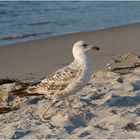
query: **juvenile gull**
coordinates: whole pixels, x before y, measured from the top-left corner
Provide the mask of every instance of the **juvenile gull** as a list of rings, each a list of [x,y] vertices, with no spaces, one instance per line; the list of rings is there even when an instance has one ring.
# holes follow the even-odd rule
[[[42,80],[38,84],[27,88],[26,91],[28,93],[35,93],[44,94],[48,97],[52,99],[52,101],[49,105],[40,115],[41,118],[43,119],[48,110],[58,101],[65,100],[67,100],[70,95],[74,94],[83,88],[88,83],[90,76],[90,66],[88,56],[87,54],[88,50],[99,50],[99,47],[92,45],[89,44],[84,41],[79,41],[74,44],[72,51],[74,59],[74,61],[67,66],[64,67],[49,75],[49,76]]]

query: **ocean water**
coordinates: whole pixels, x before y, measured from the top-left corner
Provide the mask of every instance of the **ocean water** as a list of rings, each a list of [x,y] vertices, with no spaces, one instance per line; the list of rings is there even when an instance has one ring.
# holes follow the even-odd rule
[[[0,1],[0,46],[3,46],[26,41],[44,38],[71,33],[88,31],[92,31],[111,27],[123,25],[140,22],[140,1],[112,1],[108,2],[102,1],[88,1],[81,2],[83,1],[75,2],[62,2],[56,1],[52,2],[46,1]]]

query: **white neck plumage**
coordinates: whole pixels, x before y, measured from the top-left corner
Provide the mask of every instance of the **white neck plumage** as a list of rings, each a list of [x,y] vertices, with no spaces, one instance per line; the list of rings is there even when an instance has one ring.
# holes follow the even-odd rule
[[[82,66],[81,69],[82,67],[81,71],[82,70],[81,74],[79,76],[79,80],[82,82],[84,82],[82,83],[86,85],[89,80],[90,76],[90,68],[88,56],[86,53],[82,53],[78,54],[76,52],[76,56],[75,54],[74,57],[75,61],[79,63],[80,66]]]
[[[83,64],[89,63],[88,55],[86,53],[82,52],[73,52],[74,59],[75,59],[78,63]]]

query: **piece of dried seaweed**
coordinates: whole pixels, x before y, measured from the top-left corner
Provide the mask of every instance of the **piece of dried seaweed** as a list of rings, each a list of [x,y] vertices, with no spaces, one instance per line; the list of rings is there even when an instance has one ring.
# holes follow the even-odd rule
[[[131,122],[127,123],[127,125],[121,128],[123,129],[129,131],[127,132],[132,131],[138,131],[140,129],[138,127],[140,124],[135,124]]]

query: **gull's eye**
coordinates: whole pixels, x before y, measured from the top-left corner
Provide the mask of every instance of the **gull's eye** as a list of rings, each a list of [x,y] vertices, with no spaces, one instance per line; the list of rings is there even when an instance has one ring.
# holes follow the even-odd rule
[[[87,46],[87,44],[85,44],[81,45],[84,46],[85,49]]]

